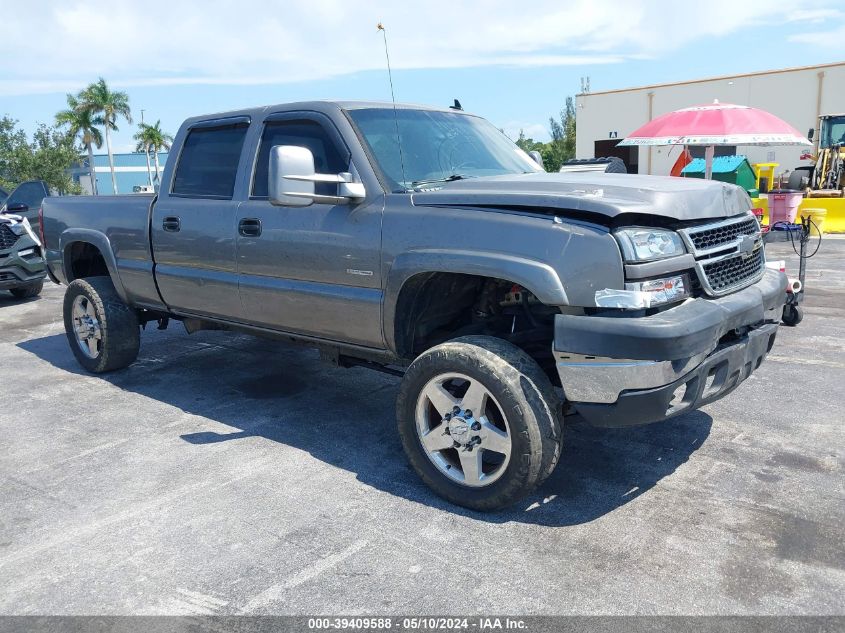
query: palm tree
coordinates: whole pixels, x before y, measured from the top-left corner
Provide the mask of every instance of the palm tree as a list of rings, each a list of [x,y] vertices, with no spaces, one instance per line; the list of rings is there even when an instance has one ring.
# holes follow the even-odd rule
[[[143,151],[145,153],[149,185],[152,189],[153,185],[152,171],[150,159],[150,140],[149,127],[143,123],[139,125],[138,130],[133,137],[137,142],[136,148],[136,152],[140,152]]]
[[[160,176],[159,153],[164,150],[169,150],[173,141],[173,137],[169,134],[163,131],[160,126],[160,119],[153,125],[146,125],[150,149],[153,153],[156,172],[156,180],[160,185]]]
[[[68,109],[58,112],[55,118],[58,126],[68,126],[68,132],[72,138],[80,137],[83,148],[87,150],[90,177],[93,194],[97,195],[97,189],[93,150],[93,146],[101,149],[103,142],[103,137],[96,125],[91,112],[80,108],[80,99],[70,94],[67,94]]]
[[[131,112],[127,93],[120,91],[112,91],[107,85],[105,80],[101,77],[96,83],[92,83],[80,93],[80,109],[88,112],[94,116],[94,122],[98,125],[102,125],[105,130],[105,138],[109,160],[113,189],[113,193],[118,194],[113,157],[110,141],[110,131],[118,131],[117,122],[118,117],[123,117],[128,123],[132,124]]]

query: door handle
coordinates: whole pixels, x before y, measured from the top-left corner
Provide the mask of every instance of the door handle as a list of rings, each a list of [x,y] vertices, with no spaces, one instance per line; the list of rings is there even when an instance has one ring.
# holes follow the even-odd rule
[[[257,218],[244,218],[240,220],[238,227],[238,231],[241,236],[248,237],[257,237],[261,235],[262,231],[261,220]]]
[[[181,227],[181,222],[179,217],[175,216],[168,216],[163,219],[162,226],[163,230],[169,232],[176,232],[180,231]]]

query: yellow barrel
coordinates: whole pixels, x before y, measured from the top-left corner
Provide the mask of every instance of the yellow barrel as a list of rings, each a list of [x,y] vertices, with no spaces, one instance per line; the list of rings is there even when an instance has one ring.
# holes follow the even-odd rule
[[[827,210],[820,208],[800,208],[800,215],[804,217],[809,217],[818,229],[818,234],[823,235],[824,233],[824,222],[827,215]],[[811,234],[816,232],[811,226]]]

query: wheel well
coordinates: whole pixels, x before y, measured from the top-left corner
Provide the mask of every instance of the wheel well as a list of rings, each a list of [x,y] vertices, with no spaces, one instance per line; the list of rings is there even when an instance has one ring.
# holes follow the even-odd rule
[[[69,263],[69,275],[68,282],[77,279],[98,276],[107,276],[110,274],[104,257],[97,247],[87,242],[75,242],[68,246],[69,252],[66,259]]]
[[[540,303],[532,293],[514,282],[508,280],[468,274],[430,272],[415,275],[405,282],[398,297],[394,321],[394,340],[399,358],[410,360],[429,348],[450,339],[471,334],[482,334],[496,336],[512,342],[527,352],[555,377],[551,350],[553,335],[554,314],[560,312],[557,308]]]

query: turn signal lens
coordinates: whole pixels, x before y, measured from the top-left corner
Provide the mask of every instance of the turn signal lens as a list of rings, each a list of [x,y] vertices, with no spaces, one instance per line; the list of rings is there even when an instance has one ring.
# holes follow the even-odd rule
[[[690,284],[688,275],[685,274],[666,278],[630,283],[626,283],[626,290],[639,291],[649,297],[649,306],[653,306],[663,304],[677,302],[690,296]]]

